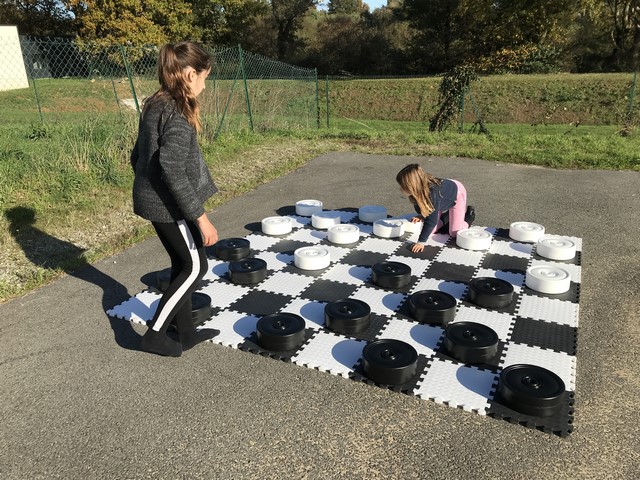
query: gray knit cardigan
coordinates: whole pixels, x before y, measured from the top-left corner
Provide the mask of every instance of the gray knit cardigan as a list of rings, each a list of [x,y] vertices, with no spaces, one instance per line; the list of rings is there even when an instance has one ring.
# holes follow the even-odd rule
[[[169,223],[181,220],[194,220],[204,213],[204,204],[207,199],[217,192],[217,188],[204,161],[198,144],[196,131],[177,110],[174,100],[158,98],[145,108],[139,123],[139,131],[136,143],[131,154],[131,162],[135,175],[133,189],[134,213],[152,222]]]

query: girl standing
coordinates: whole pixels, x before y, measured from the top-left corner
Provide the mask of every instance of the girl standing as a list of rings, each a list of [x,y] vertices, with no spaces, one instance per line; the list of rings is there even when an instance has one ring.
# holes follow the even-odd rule
[[[217,230],[205,214],[204,202],[218,191],[204,162],[197,140],[197,133],[201,127],[197,97],[205,87],[205,80],[211,70],[211,57],[205,50],[190,41],[164,45],[160,50],[158,64],[159,90],[146,100],[141,115],[137,140],[131,155],[131,163],[134,170],[133,202],[135,213],[151,222],[171,260],[171,273],[170,284],[163,294],[149,328],[142,338],[141,346],[143,350],[161,355],[175,356],[203,341],[214,337],[218,332],[213,329],[196,330],[192,320],[191,295],[206,272],[208,265],[204,247],[212,245],[218,240]],[[174,318],[180,341],[174,341],[165,334]]]
[[[411,247],[412,252],[420,252],[424,249],[424,245],[430,234],[440,229],[444,224],[443,215],[448,212],[448,231],[451,236],[455,237],[458,231],[469,227],[475,218],[475,213],[473,207],[467,207],[467,195],[465,187],[457,180],[437,178],[428,173],[417,164],[410,164],[405,167],[397,174],[396,179],[403,193],[408,196],[419,216],[414,217],[410,220],[415,223],[425,221],[418,242]]]

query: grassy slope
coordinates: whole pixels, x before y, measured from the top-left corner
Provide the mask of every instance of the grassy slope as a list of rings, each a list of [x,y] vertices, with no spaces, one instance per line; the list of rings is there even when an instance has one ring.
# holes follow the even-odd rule
[[[22,294],[61,275],[66,271],[116,252],[152,234],[146,223],[131,213],[130,196],[132,178],[127,156],[135,139],[136,115],[119,112],[108,116],[83,117],[80,122],[50,123],[6,122],[0,125],[0,242],[0,302]],[[203,153],[220,184],[221,194],[215,197],[209,207],[239,195],[300,166],[310,159],[325,152],[354,150],[364,152],[400,155],[466,156],[496,161],[527,163],[564,168],[640,169],[638,136],[620,137],[617,126],[557,125],[507,125],[487,124],[491,135],[457,134],[455,127],[444,133],[429,133],[424,122],[404,122],[348,118],[334,116],[330,128],[274,131],[260,134],[226,133],[213,143],[203,139]],[[18,98],[9,102],[3,93],[0,104],[19,110],[26,100]],[[393,88],[402,80],[389,83]],[[355,104],[365,102],[354,98]]]

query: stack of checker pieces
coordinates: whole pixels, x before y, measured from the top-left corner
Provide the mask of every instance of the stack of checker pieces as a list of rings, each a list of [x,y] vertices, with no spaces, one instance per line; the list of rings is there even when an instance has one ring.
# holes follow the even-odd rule
[[[571,237],[578,249],[573,260],[552,261],[535,254],[535,244],[514,241],[504,228],[485,228],[492,236],[491,248],[485,251],[469,251],[457,246],[455,240],[444,234],[431,235],[422,253],[411,253],[410,246],[418,234],[405,234],[399,238],[380,238],[373,235],[372,224],[359,221],[357,209],[340,209],[341,222],[358,225],[361,240],[351,245],[334,245],[327,240],[327,232],[312,227],[310,218],[296,215],[294,207],[284,207],[277,212],[292,219],[294,227],[290,233],[279,236],[263,235],[258,222],[247,227],[253,231],[244,238],[251,244],[251,256],[266,261],[268,271],[265,279],[256,285],[236,285],[229,280],[227,263],[210,255],[208,272],[198,290],[211,298],[212,316],[204,325],[221,330],[212,342],[427,399],[453,407],[507,421],[564,437],[572,431],[581,261],[581,239]],[[413,318],[408,299],[411,294],[424,290],[437,290],[453,296],[457,302],[455,322],[474,322],[488,326],[498,334],[497,354],[481,365],[464,364],[451,356],[444,346],[444,327],[420,323]],[[501,371],[510,366],[520,364],[536,365],[549,370],[562,379],[566,388],[562,407],[552,416],[527,415],[508,407],[496,397]],[[411,380],[401,385],[378,385],[368,379],[362,367],[362,350],[369,343],[382,338],[400,340],[413,346],[418,353],[417,370]],[[280,312],[296,314],[305,320],[305,342],[293,351],[275,352],[262,348],[257,340],[256,323],[264,316]],[[349,336],[336,333],[325,327],[324,308],[328,302],[346,298],[361,300],[371,307],[371,323],[365,331]],[[514,287],[513,302],[500,309],[483,308],[470,301],[468,282],[477,277],[492,277],[509,282]],[[558,295],[543,294],[525,287],[526,270],[530,265],[555,263],[571,273],[571,289]],[[111,316],[144,324],[151,319],[161,295],[153,286],[106,312]],[[387,291],[371,282],[371,266],[384,261],[400,262],[411,267],[411,279],[407,287]],[[300,247],[322,245],[331,252],[331,262],[328,268],[317,271],[302,270],[294,266],[294,251]]]

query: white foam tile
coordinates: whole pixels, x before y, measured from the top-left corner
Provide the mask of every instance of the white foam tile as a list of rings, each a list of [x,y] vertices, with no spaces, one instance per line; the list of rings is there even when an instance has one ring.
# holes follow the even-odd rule
[[[371,268],[367,267],[342,264],[336,264],[328,269],[321,277],[323,279],[330,280],[355,285],[360,285],[371,276]]]
[[[403,341],[413,346],[418,353],[429,357],[433,355],[437,345],[442,337],[443,329],[440,327],[413,322],[402,319],[392,318],[384,327],[377,336],[376,339],[395,339]]]
[[[288,254],[276,252],[266,251],[262,251],[254,256],[263,260],[267,263],[267,269],[276,271],[282,269],[294,261],[294,256]]]
[[[536,319],[566,325],[573,327],[578,327],[578,317],[579,309],[578,305],[567,301],[530,295],[523,294],[520,299],[520,303],[515,313],[521,317]]]
[[[358,223],[357,225],[361,236],[363,237],[367,237],[372,235],[373,233],[373,224],[362,224]]]
[[[144,291],[127,300],[119,305],[107,311],[108,315],[136,323],[145,324],[152,319],[158,306],[161,296],[160,294],[148,291]]]
[[[325,322],[324,317],[324,310],[327,303],[301,299],[295,299],[283,308],[283,311],[301,316],[305,321],[305,328],[310,328],[316,330],[324,326]]]
[[[441,234],[435,233],[430,235],[425,243],[425,245],[433,246],[438,247],[442,247],[449,241],[450,237],[448,234]]]
[[[211,307],[225,308],[238,299],[250,291],[250,287],[237,285],[229,283],[216,282],[205,286],[199,289],[198,291],[206,294],[211,298]]]
[[[321,331],[319,331],[307,342],[295,356],[291,358],[292,363],[305,366],[310,368],[314,368],[344,377],[348,377],[349,373],[352,373],[362,355],[362,350],[366,346],[367,342],[363,340],[350,339]]]
[[[219,330],[220,334],[213,338],[212,342],[215,343],[236,348],[245,341],[246,338],[256,331],[256,326],[259,318],[255,316],[227,310],[219,313],[203,324],[201,328],[214,328]]]
[[[352,252],[352,250],[347,248],[341,247],[331,244],[324,244],[323,247],[329,250],[331,263],[336,263],[340,261],[343,257]]]
[[[524,258],[529,258],[533,249],[533,245],[510,241],[503,241],[494,239],[488,253],[509,256]]]
[[[250,248],[257,251],[265,250],[269,248],[282,240],[282,238],[255,234],[249,234],[244,238],[250,242]]]
[[[518,364],[531,364],[543,367],[557,374],[563,381],[567,390],[571,391],[575,390],[576,361],[576,357],[563,352],[558,352],[537,347],[512,343],[510,343],[505,346],[501,363],[503,369],[511,365]]]
[[[400,247],[399,242],[386,239],[382,239],[373,237],[371,237],[362,241],[362,243],[358,246],[358,250],[379,253],[390,254],[396,251]]]
[[[568,272],[573,282],[577,283],[581,283],[581,266],[565,263],[559,262],[555,262],[551,260],[546,259],[544,260],[532,259],[530,267],[537,266],[543,266],[548,265],[560,268]]]
[[[203,280],[219,280],[227,275],[228,271],[229,263],[225,261],[214,259],[208,259],[208,268],[207,272],[203,278]]]
[[[340,214],[340,220],[342,224],[346,224],[350,222],[359,215],[358,214],[357,212],[337,211],[335,212]]]
[[[482,370],[472,366],[457,364],[443,360],[435,359],[420,381],[417,388],[413,393],[422,398],[433,400],[437,403],[446,404],[452,407],[457,407],[471,412],[475,412],[481,415],[485,415],[489,404],[489,400],[493,395],[498,376],[490,371]]]
[[[518,273],[499,270],[497,272],[496,270],[480,268],[475,274],[474,278],[484,277],[488,277],[495,278],[506,281],[513,285],[515,293],[519,293],[523,287],[525,279],[525,275]]]
[[[327,232],[325,231],[304,229],[295,230],[295,231],[286,237],[287,240],[290,240],[308,243],[311,244],[316,244],[327,238]]]
[[[495,331],[499,339],[506,342],[510,337],[511,328],[515,322],[514,317],[510,314],[490,310],[471,307],[464,305],[460,305],[453,322],[472,322],[482,324],[491,328]]]
[[[406,297],[406,295],[401,293],[391,293],[386,291],[363,286],[362,286],[354,292],[351,297],[366,302],[370,307],[372,312],[375,313],[386,316],[391,316]]]
[[[301,228],[311,223],[312,220],[310,216],[309,217],[294,215],[290,215],[287,217],[291,218],[292,222],[292,226],[294,229]]]
[[[264,291],[288,295],[296,296],[306,289],[310,285],[317,280],[313,277],[312,277],[285,272],[276,272],[256,286],[256,290]]]
[[[411,292],[412,293],[423,290],[438,290],[450,294],[458,300],[462,300],[467,287],[467,285],[465,284],[429,278],[422,278],[412,287]]]
[[[441,262],[445,262],[459,265],[476,266],[480,265],[485,254],[485,251],[475,251],[445,247],[438,254],[434,259],[435,260]]]
[[[412,276],[418,277],[422,275],[428,269],[431,264],[431,261],[426,259],[411,257],[406,257],[398,255],[390,255],[387,261],[399,262],[407,265],[411,268],[411,272]]]

